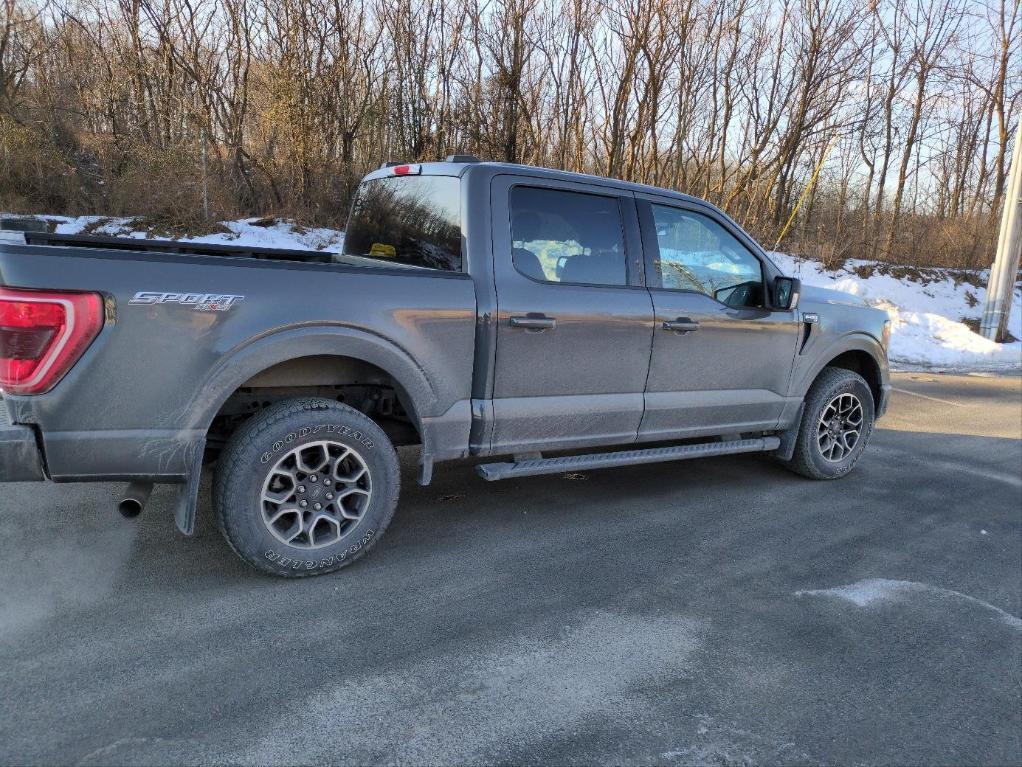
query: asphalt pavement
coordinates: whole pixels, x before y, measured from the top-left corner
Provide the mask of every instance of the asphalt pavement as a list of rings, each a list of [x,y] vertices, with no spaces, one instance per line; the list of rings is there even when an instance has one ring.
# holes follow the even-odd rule
[[[836,483],[805,481],[761,456],[740,456],[484,483],[470,461],[438,466],[432,487],[414,485],[414,452],[403,451],[404,485],[401,506],[387,534],[368,558],[335,575],[292,582],[261,576],[236,559],[205,512],[191,540],[174,530],[169,489],[159,487],[143,516],[126,522],[113,510],[120,485],[0,485],[0,764],[400,763],[405,764],[1021,764],[1022,756],[1022,379],[913,373],[895,375],[892,405],[855,472]]]

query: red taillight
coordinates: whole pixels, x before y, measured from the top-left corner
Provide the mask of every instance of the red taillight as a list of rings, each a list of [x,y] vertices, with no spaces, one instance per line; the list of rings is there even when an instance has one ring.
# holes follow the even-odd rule
[[[415,175],[419,175],[421,172],[421,165],[417,164],[404,164],[395,166],[390,169],[393,174],[398,176]]]
[[[99,294],[17,290],[0,287],[0,390],[12,394],[36,394],[50,390],[77,361],[101,330],[103,323],[103,303]]]

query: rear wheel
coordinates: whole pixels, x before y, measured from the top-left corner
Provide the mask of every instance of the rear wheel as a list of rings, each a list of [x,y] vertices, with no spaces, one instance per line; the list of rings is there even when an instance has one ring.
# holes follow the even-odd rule
[[[221,457],[214,488],[214,506],[219,527],[235,552],[250,564],[262,571],[285,577],[299,577],[333,572],[363,556],[383,533],[395,511],[399,488],[399,463],[393,447],[380,427],[360,412],[331,400],[305,399],[282,402],[249,419],[230,440]]]
[[[825,368],[812,385],[806,397],[800,429],[792,458],[784,464],[797,473],[813,479],[834,479],[845,475],[854,467],[865,448],[872,431],[875,415],[873,396],[866,381],[855,372],[839,368]]]

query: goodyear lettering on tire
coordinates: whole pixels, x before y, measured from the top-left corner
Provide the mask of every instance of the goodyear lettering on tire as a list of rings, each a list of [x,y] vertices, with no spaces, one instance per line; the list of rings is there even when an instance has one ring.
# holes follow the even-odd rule
[[[261,457],[261,463],[267,463],[279,452],[285,447],[300,439],[323,432],[349,437],[363,446],[370,449],[374,447],[374,442],[360,431],[354,430],[347,426],[336,424],[322,424],[312,427],[304,427],[296,432],[291,432],[282,439],[276,440],[272,445],[270,450],[263,453]]]

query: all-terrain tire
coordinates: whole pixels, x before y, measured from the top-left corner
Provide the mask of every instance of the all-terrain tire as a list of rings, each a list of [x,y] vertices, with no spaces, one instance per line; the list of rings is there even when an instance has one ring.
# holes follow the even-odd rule
[[[248,563],[262,572],[283,577],[304,577],[337,571],[365,555],[380,538],[393,517],[399,496],[400,474],[397,453],[383,430],[363,413],[329,399],[303,398],[277,403],[249,419],[234,434],[221,454],[213,488],[213,505],[218,526],[233,550]]]
[[[867,444],[873,428],[875,417],[875,407],[872,393],[866,381],[858,374],[847,369],[827,367],[823,370],[811,386],[805,400],[805,405],[793,455],[790,460],[781,462],[789,469],[805,477],[818,480],[837,479],[847,474],[855,466]],[[821,446],[831,444],[831,440],[825,435],[821,440],[821,434],[836,417],[841,420],[838,408],[833,405],[843,397],[845,403],[858,403],[861,408],[861,429],[851,448],[846,451],[839,447],[842,452],[836,460],[837,450],[829,458]],[[824,424],[825,413],[830,416]]]

